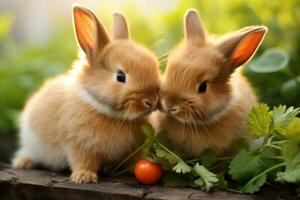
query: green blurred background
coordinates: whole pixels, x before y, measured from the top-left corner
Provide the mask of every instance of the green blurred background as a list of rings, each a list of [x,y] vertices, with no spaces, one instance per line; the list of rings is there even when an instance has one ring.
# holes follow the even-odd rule
[[[272,105],[284,104],[296,106],[300,106],[300,0],[269,1],[254,0],[250,1],[238,0],[217,0],[213,1],[195,0],[182,1],[176,0],[112,0],[108,1],[102,0],[77,1],[71,0],[60,1],[56,0],[49,1],[27,0],[0,0],[0,146],[10,150],[0,151],[0,159],[7,160],[9,152],[15,144],[14,136],[18,129],[18,116],[26,100],[39,85],[47,78],[65,71],[70,68],[77,54],[77,47],[73,34],[71,16],[71,6],[73,2],[79,2],[93,10],[110,32],[111,26],[111,15],[114,10],[120,11],[126,15],[131,26],[132,38],[150,48],[162,59],[162,71],[168,50],[180,40],[183,33],[182,23],[184,12],[189,8],[196,8],[199,12],[209,31],[214,33],[221,34],[250,25],[258,25],[263,24],[269,27],[269,31],[261,47],[252,61],[248,63],[244,69],[245,73],[250,79],[262,101],[266,102]]]

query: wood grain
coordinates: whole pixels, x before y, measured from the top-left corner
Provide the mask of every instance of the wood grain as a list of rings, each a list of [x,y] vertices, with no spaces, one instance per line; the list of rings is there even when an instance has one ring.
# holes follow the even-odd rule
[[[78,200],[96,200],[103,199],[122,200],[151,199],[164,200],[168,199],[177,200],[207,200],[211,199],[216,200],[265,200],[269,199],[276,200],[293,200],[298,198],[288,190],[275,190],[270,188],[266,188],[256,195],[245,195],[222,191],[217,191],[206,193],[196,189],[184,188],[169,188],[161,185],[149,186],[145,186],[138,184],[134,178],[129,176],[113,177],[103,177],[98,184],[75,184],[70,182],[68,178],[68,174],[51,172],[39,169],[29,170],[25,170],[13,169],[8,165],[0,163],[0,199],[9,200],[33,200],[37,199],[50,200],[63,200],[67,199]]]

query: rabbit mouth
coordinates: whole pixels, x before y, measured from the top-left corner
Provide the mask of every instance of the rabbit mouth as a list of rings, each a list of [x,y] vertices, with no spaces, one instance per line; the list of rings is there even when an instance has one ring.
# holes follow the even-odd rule
[[[138,111],[128,111],[128,110],[124,112],[123,117],[128,119],[133,120],[139,118],[148,116],[148,115],[157,109],[156,107],[151,107],[151,108],[144,110],[140,111],[142,110]]]
[[[178,121],[182,123],[189,124],[196,124],[209,125],[219,120],[225,116],[230,109],[233,102],[229,101],[222,105],[208,112],[209,111],[201,111],[195,108],[191,108],[187,110],[181,110],[180,112],[174,113],[167,111],[163,110],[163,112],[165,112],[167,116],[175,118]]]

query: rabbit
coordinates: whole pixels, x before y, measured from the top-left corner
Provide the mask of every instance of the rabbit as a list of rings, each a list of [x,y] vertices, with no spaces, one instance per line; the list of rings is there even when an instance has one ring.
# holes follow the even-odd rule
[[[251,59],[254,54],[261,43],[268,29],[264,26],[249,26],[221,37],[209,35],[204,27],[196,10],[190,8],[185,15],[185,35],[183,41],[169,53],[167,66],[161,81],[160,110],[163,112],[155,111],[151,117],[154,125],[157,131],[165,131],[168,139],[169,146],[181,151],[186,157],[193,158],[198,157],[204,149],[211,149],[220,155],[227,155],[235,152],[233,145],[236,140],[243,137],[249,144],[251,140],[247,130],[247,115],[252,107],[257,103],[257,98],[250,84],[239,70],[241,66]]]
[[[99,180],[96,172],[114,162],[118,162],[131,152],[145,140],[141,130],[141,125],[148,122],[148,115],[157,108],[159,97],[160,76],[156,57],[146,48],[134,42],[129,39],[129,32],[126,20],[120,13],[114,13],[113,20],[112,38],[111,40],[105,29],[92,12],[86,8],[76,4],[73,9],[74,32],[81,51],[80,57],[71,70],[46,81],[42,87],[30,98],[21,114],[20,127],[20,147],[13,160],[12,165],[16,168],[31,168],[37,165],[45,166],[56,171],[68,167],[72,170],[70,178],[73,183],[95,183]]]

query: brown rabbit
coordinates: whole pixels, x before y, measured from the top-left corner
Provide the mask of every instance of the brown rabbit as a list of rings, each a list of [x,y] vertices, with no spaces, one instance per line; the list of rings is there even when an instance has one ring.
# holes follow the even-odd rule
[[[165,113],[156,112],[154,116],[157,128],[166,132],[171,146],[180,149],[190,157],[198,156],[205,148],[210,148],[221,154],[232,152],[231,146],[236,139],[242,137],[249,139],[247,132],[246,123],[247,115],[251,107],[257,103],[257,99],[250,85],[237,68],[246,63],[253,55],[262,41],[267,30],[265,26],[253,26],[247,27],[219,38],[216,38],[208,34],[200,20],[198,13],[194,10],[190,10],[186,13],[185,20],[185,38],[169,55],[166,71],[162,79],[161,88],[161,110]]]
[[[140,128],[143,123],[147,122],[146,116],[157,107],[159,92],[159,76],[158,63],[154,55],[145,48],[129,40],[129,34],[126,19],[120,14],[114,13],[113,36],[111,41],[102,25],[93,13],[87,9],[79,6],[73,6],[73,12],[74,28],[79,45],[85,54],[74,64],[74,69],[67,73],[48,80],[40,89],[27,103],[21,115],[20,136],[21,146],[13,161],[13,166],[17,168],[31,168],[37,163],[55,169],[59,169],[69,166],[72,170],[71,181],[79,183],[97,182],[97,173],[100,167],[109,163],[119,161],[144,141]]]

